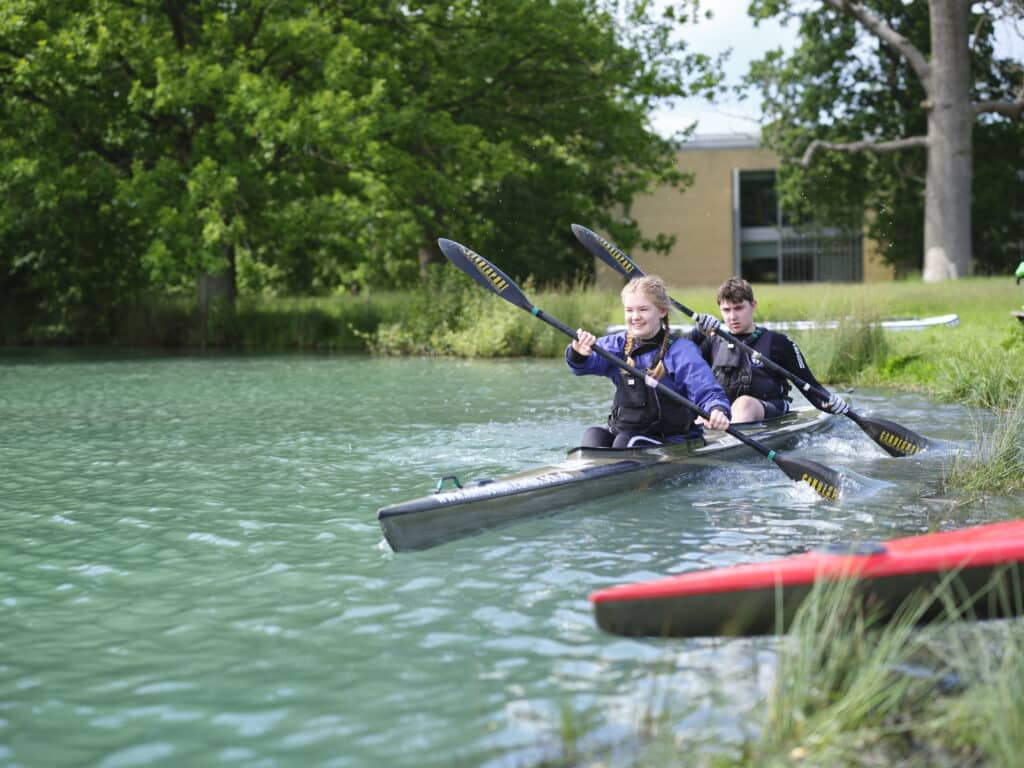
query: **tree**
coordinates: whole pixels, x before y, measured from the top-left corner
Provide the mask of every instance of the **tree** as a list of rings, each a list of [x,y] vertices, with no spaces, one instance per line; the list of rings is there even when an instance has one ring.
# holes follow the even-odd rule
[[[768,142],[787,158],[783,184],[784,201],[807,213],[847,222],[867,205],[874,208],[873,234],[884,243],[893,242],[893,231],[879,238],[887,223],[914,210],[919,174],[924,176],[923,237],[923,277],[929,283],[969,275],[972,256],[972,183],[974,172],[974,129],[979,117],[1019,121],[1024,107],[1020,63],[994,59],[992,46],[993,26],[1000,13],[1014,12],[1006,2],[972,3],[968,0],[929,0],[927,5],[896,0],[824,0],[799,7],[790,0],[753,0],[750,10],[755,19],[779,16],[785,19],[800,18],[802,44],[788,62],[777,51],[752,67],[750,82],[758,84],[765,97]],[[1002,135],[1019,151],[1022,134],[1018,128]]]
[[[0,15],[0,300],[16,299],[50,323],[104,337],[127,307],[153,296],[190,295],[203,275],[221,275],[230,291],[312,294],[412,284],[437,253],[437,236],[457,237],[499,260],[510,274],[560,282],[587,274],[591,261],[574,242],[567,224],[580,219],[605,227],[627,245],[642,237],[634,225],[613,212],[650,184],[683,184],[675,168],[675,144],[651,133],[646,119],[655,101],[714,86],[710,62],[669,39],[686,1],[653,18],[645,0],[490,0],[486,3],[358,0],[333,3],[269,0],[238,4],[212,0],[8,0]]]

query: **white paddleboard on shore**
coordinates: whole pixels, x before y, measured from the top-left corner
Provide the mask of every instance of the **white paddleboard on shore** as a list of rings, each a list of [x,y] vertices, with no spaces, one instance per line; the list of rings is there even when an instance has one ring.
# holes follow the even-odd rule
[[[960,320],[957,314],[942,315],[922,318],[888,319],[878,323],[884,330],[899,331],[917,331],[935,327],[958,327]],[[818,321],[812,320],[797,320],[795,321],[757,321],[756,325],[763,326],[769,329],[782,331],[793,330],[809,330],[836,329],[841,321],[835,320]],[[672,324],[671,330],[687,334],[693,328],[693,324]],[[625,330],[625,325],[612,325],[607,327],[607,333],[617,333]]]

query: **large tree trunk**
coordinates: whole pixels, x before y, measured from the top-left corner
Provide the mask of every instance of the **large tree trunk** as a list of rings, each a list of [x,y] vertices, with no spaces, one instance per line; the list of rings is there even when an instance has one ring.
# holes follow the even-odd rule
[[[970,93],[969,0],[929,0],[931,37],[931,81],[928,85],[930,108],[928,112],[928,154],[925,197],[924,256],[924,282],[936,282],[968,275],[971,261],[972,137],[974,117]]]

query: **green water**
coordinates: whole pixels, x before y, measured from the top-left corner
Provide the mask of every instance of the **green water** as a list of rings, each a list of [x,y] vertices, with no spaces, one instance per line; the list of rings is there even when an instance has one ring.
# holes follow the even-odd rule
[[[707,566],[755,560],[855,534],[889,537],[941,522],[949,506],[927,500],[969,419],[962,409],[874,391],[852,398],[863,412],[890,416],[945,442],[922,458],[891,460],[847,421],[796,449],[860,478],[862,492],[836,506],[822,502],[762,460],[713,470],[634,495],[584,504],[554,515],[416,553],[390,553],[376,522],[376,508],[431,491],[440,475],[493,476],[557,461],[587,425],[601,421],[610,393],[606,381],[572,378],[557,361],[478,362],[350,357],[158,357],[8,354],[0,366],[0,766],[523,766],[560,757],[565,719],[581,732],[578,748],[614,764],[625,760],[647,714],[667,712],[681,738],[713,747],[747,735],[771,670],[775,641],[636,641],[602,634],[595,626],[586,596],[595,588]],[[1000,518],[1013,504],[961,512],[965,522]]]

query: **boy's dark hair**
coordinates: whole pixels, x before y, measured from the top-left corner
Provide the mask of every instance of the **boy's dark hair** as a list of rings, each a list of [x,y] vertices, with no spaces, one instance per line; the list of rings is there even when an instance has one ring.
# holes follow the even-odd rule
[[[724,300],[733,303],[741,303],[745,300],[751,302],[755,301],[752,288],[749,282],[742,278],[738,277],[732,277],[725,281],[719,289],[717,294],[716,303],[721,304]]]

